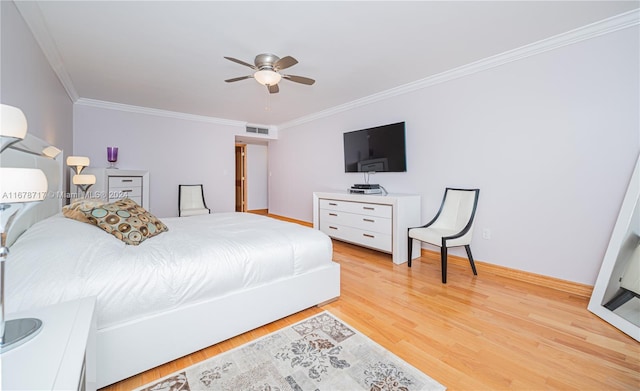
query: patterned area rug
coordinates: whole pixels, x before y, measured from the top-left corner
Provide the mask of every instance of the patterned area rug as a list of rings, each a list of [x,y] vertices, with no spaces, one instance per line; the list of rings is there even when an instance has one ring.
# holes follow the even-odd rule
[[[184,391],[207,390],[249,391],[321,391],[351,391],[360,390],[383,391],[443,390],[446,388],[326,311],[298,323],[226,352],[139,388],[134,391]]]

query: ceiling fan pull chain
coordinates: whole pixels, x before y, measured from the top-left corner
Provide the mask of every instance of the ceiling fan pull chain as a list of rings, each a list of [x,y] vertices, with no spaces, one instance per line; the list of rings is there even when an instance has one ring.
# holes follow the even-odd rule
[[[271,110],[271,101],[270,103],[271,98],[271,94],[270,93],[266,95],[265,105],[264,110],[266,112],[270,112]]]

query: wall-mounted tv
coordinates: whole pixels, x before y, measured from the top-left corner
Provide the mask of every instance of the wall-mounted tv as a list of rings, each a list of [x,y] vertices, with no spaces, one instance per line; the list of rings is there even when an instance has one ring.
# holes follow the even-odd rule
[[[406,172],[405,122],[397,123],[348,132],[344,132],[344,152],[345,172]]]

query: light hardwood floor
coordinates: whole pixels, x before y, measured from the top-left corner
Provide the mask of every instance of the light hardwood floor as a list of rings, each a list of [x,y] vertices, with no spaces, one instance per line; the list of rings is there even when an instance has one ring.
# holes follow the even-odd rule
[[[323,306],[311,308],[105,388],[104,391],[129,390],[250,341],[322,311],[327,310],[452,390],[640,390],[640,344],[586,310],[589,298],[501,276],[478,265],[478,276],[473,276],[469,266],[456,262],[450,264],[447,285],[441,284],[439,259],[436,254],[426,253],[409,269],[406,264],[394,266],[389,255],[334,241],[334,260],[341,264],[341,295],[339,299]]]

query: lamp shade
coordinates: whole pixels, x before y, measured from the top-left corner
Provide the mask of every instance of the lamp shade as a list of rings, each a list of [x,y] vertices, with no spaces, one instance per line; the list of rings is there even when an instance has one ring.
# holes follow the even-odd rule
[[[74,185],[92,185],[96,183],[96,179],[95,175],[89,174],[77,174],[79,175],[74,175],[72,179]]]
[[[88,157],[80,156],[68,156],[66,160],[66,162],[68,166],[77,167],[77,166],[86,167],[90,165],[90,160]]]
[[[0,119],[0,136],[12,138],[23,139],[27,132],[27,121],[23,112],[18,108],[9,105],[1,104]]]
[[[274,85],[278,83],[281,79],[281,75],[277,72],[270,70],[260,70],[254,73],[254,77],[260,84],[265,85]]]
[[[30,168],[22,168],[0,167],[0,204],[13,203],[24,203],[28,202],[41,201],[45,198],[48,188],[48,184],[46,176],[40,169]]]
[[[90,163],[90,159],[88,157],[80,156],[69,156],[66,161],[68,166],[74,167],[76,174],[80,174],[84,167],[88,167]]]

